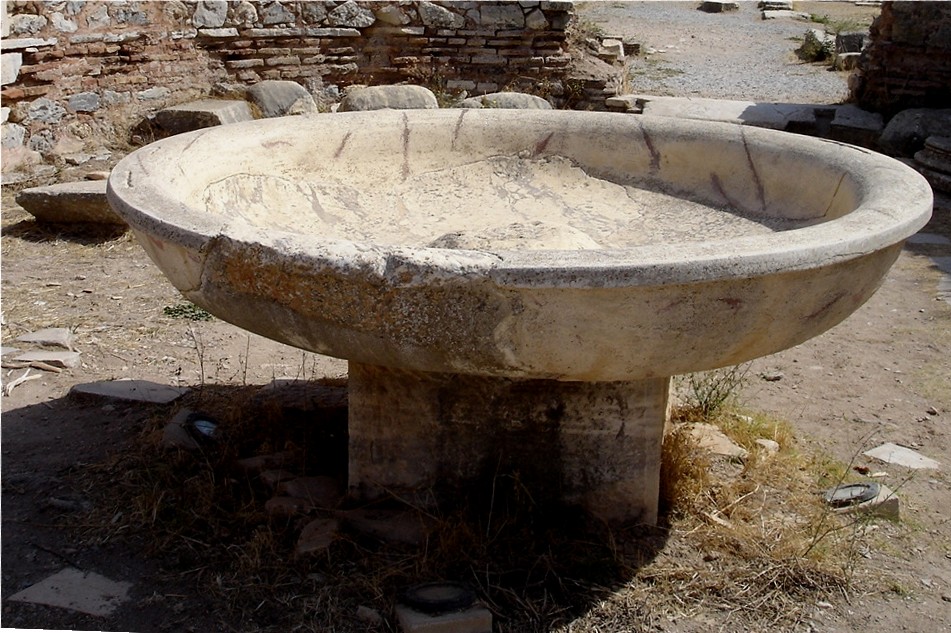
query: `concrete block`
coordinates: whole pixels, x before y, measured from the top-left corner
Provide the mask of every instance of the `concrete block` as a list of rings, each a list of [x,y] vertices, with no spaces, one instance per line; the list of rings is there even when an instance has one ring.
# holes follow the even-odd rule
[[[405,605],[400,604],[395,607],[397,619],[401,628],[404,633],[492,633],[492,616],[490,611],[484,607],[477,605],[462,611],[433,615],[417,611]]]

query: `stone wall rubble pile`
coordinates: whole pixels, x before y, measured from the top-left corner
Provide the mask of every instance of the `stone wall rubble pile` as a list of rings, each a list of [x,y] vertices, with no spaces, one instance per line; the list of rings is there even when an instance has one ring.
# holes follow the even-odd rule
[[[859,68],[850,79],[850,87],[853,99],[863,108],[880,112],[889,117],[902,110],[910,108],[947,108],[951,101],[951,3],[945,2],[923,1],[919,2],[884,2],[880,15],[870,28],[870,41],[859,61]]]
[[[275,1],[223,0],[180,1],[104,0],[32,2],[3,2],[2,76],[4,172],[34,161],[58,162],[66,156],[87,152],[90,143],[126,137],[133,122],[161,108],[204,97],[217,85],[251,85],[267,80],[291,80],[319,98],[323,89],[335,100],[341,86],[411,82],[458,93],[483,94],[509,89],[546,93],[556,100],[570,91],[565,82],[572,57],[568,52],[566,30],[573,13],[572,1],[430,1],[284,0]]]

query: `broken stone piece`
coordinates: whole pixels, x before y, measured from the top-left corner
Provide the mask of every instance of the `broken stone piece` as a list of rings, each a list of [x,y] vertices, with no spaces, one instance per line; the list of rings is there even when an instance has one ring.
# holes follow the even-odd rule
[[[301,477],[282,482],[278,486],[277,491],[279,495],[299,498],[307,500],[313,506],[324,508],[335,508],[343,498],[338,481],[331,477],[317,476],[315,477]]]
[[[732,458],[745,459],[748,455],[748,451],[736,444],[731,440],[716,426],[711,424],[696,423],[698,424],[690,424],[689,431],[691,435],[697,442],[700,447],[714,454]]]
[[[375,86],[349,89],[338,107],[338,112],[357,111],[367,111],[385,109],[436,109],[440,106],[433,92],[423,86],[407,85],[391,85],[389,86]]]
[[[34,343],[43,346],[49,346],[60,347],[72,351],[73,333],[67,328],[47,328],[20,336],[16,340],[20,342]]]
[[[336,515],[350,528],[361,533],[381,540],[417,546],[423,544],[435,526],[424,515],[411,511],[372,509],[357,509],[339,512]]]
[[[102,398],[154,404],[168,404],[188,392],[187,388],[169,386],[144,380],[116,380],[112,381],[101,381],[74,385],[70,390],[70,394],[76,396],[88,396]]]
[[[197,451],[201,448],[195,440],[181,424],[173,421],[166,425],[163,431],[163,435],[161,445],[166,448],[182,449],[188,451]]]
[[[535,95],[513,92],[497,92],[465,99],[458,105],[463,108],[485,108],[508,109],[536,109],[549,110],[553,108],[548,101]]]
[[[260,109],[262,115],[267,118],[290,115],[317,113],[318,109],[312,96],[305,88],[296,82],[284,80],[266,80],[258,83],[248,89],[247,93],[248,99]]]
[[[29,351],[11,359],[16,362],[22,362],[27,363],[38,362],[47,364],[59,368],[72,368],[80,366],[80,353],[71,351]]]
[[[865,455],[884,462],[900,465],[913,469],[936,469],[940,468],[940,463],[917,452],[909,448],[892,443],[886,443],[863,453]]]
[[[737,2],[717,0],[704,0],[699,7],[700,10],[709,13],[717,13],[735,11],[739,11],[739,5]]]
[[[247,102],[238,100],[224,100],[206,99],[171,107],[160,111],[155,116],[155,122],[166,132],[173,135],[209,127],[254,120]]]
[[[260,473],[259,478],[267,487],[272,489],[278,486],[282,482],[296,478],[295,474],[289,471],[281,469],[270,469]]]
[[[778,453],[780,449],[779,443],[773,440],[768,439],[764,438],[759,438],[755,440],[755,443],[764,449],[767,453],[772,454]]]
[[[237,460],[236,465],[245,472],[256,473],[272,469],[280,469],[287,465],[295,462],[299,460],[301,456],[300,450],[288,450],[281,452],[250,457]]]
[[[295,554],[299,556],[306,554],[325,550],[331,545],[338,535],[340,527],[337,519],[331,518],[317,518],[307,524],[303,529],[298,539],[295,549]]]
[[[102,617],[110,615],[118,606],[127,601],[129,589],[133,586],[131,582],[114,581],[93,572],[86,572],[72,568],[67,568],[11,596],[10,600],[58,607]]]
[[[79,181],[25,189],[16,195],[16,202],[39,221],[54,223],[82,223],[120,225],[125,225],[124,221],[113,211],[106,198],[106,181]]]
[[[306,514],[315,508],[304,499],[286,496],[276,496],[268,500],[265,504],[265,509],[268,515],[276,517],[292,517],[297,515]]]

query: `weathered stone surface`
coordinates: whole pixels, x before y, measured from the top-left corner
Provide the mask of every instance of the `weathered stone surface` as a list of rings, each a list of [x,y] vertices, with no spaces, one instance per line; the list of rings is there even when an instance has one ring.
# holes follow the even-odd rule
[[[516,29],[525,27],[525,17],[521,8],[515,3],[509,3],[497,5],[493,5],[488,3],[479,6],[480,16],[479,26],[483,28]]]
[[[238,26],[249,28],[255,25],[258,20],[258,14],[254,4],[245,0],[243,0],[234,6],[233,19],[234,23]],[[305,3],[304,6],[312,4],[323,4],[321,3]]]
[[[40,330],[19,336],[16,340],[20,342],[26,342],[44,346],[58,347],[69,350],[73,350],[73,332],[67,328],[46,328]]]
[[[192,24],[197,28],[218,28],[224,26],[227,17],[228,9],[228,4],[226,0],[200,0],[197,4],[195,12],[192,18]]]
[[[861,57],[861,53],[839,53],[835,55],[834,64],[835,69],[839,71],[849,71],[857,68]]]
[[[80,570],[69,567],[9,597],[9,600],[52,606],[100,617],[106,617],[112,614],[117,608],[128,600],[128,593],[134,583],[123,581],[114,581],[93,572]]]
[[[923,148],[926,139],[930,136],[951,136],[951,109],[931,109],[918,108],[905,110],[895,115],[887,124],[879,140],[879,144],[884,151],[897,155],[910,157]]]
[[[395,85],[393,86],[377,86],[361,88],[355,88],[347,91],[338,108],[338,112],[379,110],[384,109],[435,109],[439,107],[435,95],[428,89],[422,86],[406,85]]]
[[[297,475],[289,471],[282,469],[271,469],[263,471],[259,474],[259,478],[264,485],[271,489],[275,488],[282,482],[297,478]]]
[[[347,0],[346,2],[338,6],[329,12],[327,18],[328,22],[333,26],[355,28],[359,29],[371,26],[375,21],[375,17],[372,11],[359,5],[353,0]]]
[[[267,80],[258,83],[248,89],[247,94],[248,99],[260,109],[262,115],[266,118],[289,115],[306,114],[316,113],[318,111],[314,99],[304,87],[294,81]]]
[[[22,35],[34,35],[47,26],[48,22],[46,17],[40,15],[30,14],[18,14],[9,17],[9,26],[11,33]]]
[[[271,2],[265,6],[260,15],[262,23],[266,26],[278,24],[290,24],[294,23],[295,19],[294,13],[290,10],[285,5],[280,2]]]
[[[305,2],[300,5],[302,17],[305,23],[312,24],[320,24],[327,16],[327,11],[323,2]]]
[[[63,14],[58,12],[53,12],[50,17],[50,21],[54,29],[57,31],[65,33],[72,33],[77,31],[78,27],[75,21],[67,18]]]
[[[457,29],[462,28],[465,24],[465,18],[458,14],[442,6],[424,0],[418,3],[418,9],[420,18],[424,25],[437,28],[448,29]]]
[[[237,460],[236,464],[240,469],[250,473],[258,473],[265,470],[276,469],[282,469],[296,464],[302,459],[302,452],[295,450],[288,450],[275,453],[254,456]]]
[[[529,30],[538,31],[548,29],[551,25],[543,12],[537,8],[525,15],[525,25]]]
[[[882,117],[879,113],[869,112],[851,104],[836,106],[834,117],[830,125],[830,136],[834,139],[871,148],[875,147],[882,132],[884,125]]]
[[[842,31],[835,34],[835,51],[837,54],[846,53],[860,53],[869,41],[869,35],[867,31]]]
[[[106,181],[79,181],[26,189],[17,194],[16,201],[39,221],[69,223],[73,222],[111,224],[121,225],[125,223],[111,208],[106,197]]]
[[[314,506],[304,499],[294,497],[282,496],[274,496],[265,503],[265,510],[270,516],[287,518],[306,514],[314,510]]]
[[[374,9],[374,14],[377,20],[384,24],[394,26],[400,26],[410,23],[410,18],[396,5],[387,4]]]
[[[190,452],[199,450],[200,446],[185,428],[180,424],[174,421],[169,423],[164,427],[161,444],[164,448],[185,450]]]
[[[187,392],[187,388],[169,386],[144,380],[116,380],[77,384],[70,389],[70,395],[81,397],[91,397],[157,404],[167,404],[179,398]]]
[[[492,93],[481,96],[467,98],[460,103],[458,107],[467,108],[490,108],[513,109],[538,109],[549,110],[553,108],[547,100],[534,95],[512,92],[502,92],[500,93]]]
[[[355,510],[339,511],[335,514],[345,525],[358,532],[385,541],[414,545],[420,545],[424,543],[435,528],[434,522],[425,515],[414,511],[374,509],[353,509]]]
[[[689,432],[701,448],[713,454],[728,457],[740,459],[745,459],[748,455],[748,451],[736,444],[731,440],[716,426],[711,424],[702,424],[699,423],[690,425]]]
[[[939,469],[941,464],[937,461],[927,457],[912,449],[889,442],[864,452],[864,455],[874,458],[886,463],[895,464],[912,469]]]
[[[27,119],[52,124],[59,123],[66,113],[65,109],[57,103],[46,98],[40,98],[31,103],[27,111]]]
[[[281,482],[277,488],[278,495],[300,498],[309,502],[312,506],[322,508],[334,508],[339,504],[343,497],[340,484],[335,478],[323,476],[314,477],[300,477]]]
[[[136,98],[140,100],[154,100],[163,99],[167,97],[171,94],[171,90],[169,88],[162,86],[157,87],[153,87],[136,93]]]
[[[155,116],[155,121],[162,129],[171,134],[176,134],[209,127],[253,120],[252,114],[246,101],[234,100],[216,100],[206,99],[171,107],[160,111]]]
[[[295,549],[295,554],[299,556],[326,550],[338,536],[340,528],[339,521],[333,518],[317,518],[305,525],[298,539]]]
[[[764,10],[761,15],[763,20],[778,19],[788,18],[806,21],[811,20],[811,15],[808,13],[789,10]]]
[[[7,149],[12,149],[24,146],[26,135],[26,129],[21,125],[14,123],[4,123],[0,129],[0,147]],[[8,155],[3,157],[7,159]]]
[[[67,106],[70,111],[77,112],[93,112],[98,110],[100,106],[100,96],[95,92],[83,92],[71,96],[68,101]]]
[[[80,353],[72,351],[29,351],[12,358],[16,362],[21,362],[25,363],[38,362],[60,368],[74,368],[80,366]]]
[[[110,174],[110,193],[150,239],[142,240],[161,269],[189,298],[247,329],[321,353],[349,359],[349,484],[354,495],[423,497],[439,489],[470,491],[473,481],[491,486],[494,472],[516,472],[535,498],[580,504],[610,523],[655,520],[660,444],[669,401],[667,376],[744,361],[800,343],[842,321],[875,292],[906,238],[929,221],[932,200],[929,185],[911,169],[877,153],[791,134],[673,119],[585,112],[489,110],[428,110],[279,118],[228,128],[161,141],[123,159]],[[527,214],[533,225],[566,224],[602,248],[565,250],[519,238],[522,227],[510,225],[512,213]],[[432,249],[425,245],[460,227],[492,239],[490,249]],[[282,157],[248,173],[249,160],[274,153],[278,146]],[[247,222],[228,222],[238,199]],[[633,206],[639,204],[651,223],[636,223]],[[205,205],[201,215],[181,211],[194,204]],[[590,213],[573,213],[581,199]],[[735,247],[710,249],[720,239]],[[635,178],[644,188],[624,187]]]
[[[739,10],[739,5],[737,2],[720,0],[703,0],[700,5],[699,9],[704,12],[713,13],[730,12]]]
[[[0,85],[9,85],[17,80],[22,63],[22,53],[18,52],[0,54]]]
[[[0,47],[3,51],[20,50],[31,48],[55,46],[58,42],[57,38],[39,39],[41,38],[11,38],[0,41]]]

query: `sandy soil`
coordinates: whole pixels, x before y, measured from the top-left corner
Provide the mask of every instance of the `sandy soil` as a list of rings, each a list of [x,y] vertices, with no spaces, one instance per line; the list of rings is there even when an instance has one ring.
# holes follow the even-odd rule
[[[72,473],[120,449],[155,414],[172,413],[168,408],[76,401],[66,394],[77,383],[126,377],[179,385],[209,383],[258,385],[279,377],[343,376],[345,363],[296,350],[247,333],[221,321],[192,321],[166,315],[164,309],[184,302],[129,236],[97,236],[40,227],[12,201],[12,192],[3,189],[2,270],[3,345],[24,346],[12,341],[19,335],[45,327],[72,327],[83,365],[21,384],[2,400],[2,618],[4,627],[95,630],[242,630],[242,622],[222,622],[211,599],[185,580],[162,574],[157,563],[117,540],[101,543],[76,540],[77,520],[50,499],[83,500]],[[902,523],[876,522],[888,546],[870,551],[862,564],[893,579],[889,585],[856,586],[854,595],[815,607],[809,631],[942,631],[951,620],[951,536],[946,508],[950,501],[951,426],[951,304],[937,293],[940,274],[934,258],[951,256],[951,244],[908,244],[879,292],[853,316],[829,332],[791,350],[755,361],[743,399],[748,408],[770,412],[793,423],[801,443],[837,458],[889,472],[885,483],[901,487]],[[135,582],[130,601],[108,619],[10,601],[6,597],[68,565]],[[942,463],[941,470],[915,471],[874,462],[860,453],[885,441],[907,445]],[[664,630],[745,630],[711,610],[695,623],[669,624]],[[942,197],[926,233],[951,239],[951,201]],[[650,44],[653,34],[634,16],[627,27],[622,20],[611,23]],[[701,48],[688,49],[685,36],[683,59],[696,59],[713,42],[704,35]],[[742,85],[722,90],[723,77],[704,97],[744,91]],[[795,73],[829,73],[824,69],[796,64],[783,56]],[[795,44],[778,35],[769,41],[774,48]],[[24,372],[3,369],[4,384]],[[669,24],[657,22],[667,38],[676,35]],[[811,96],[817,104],[830,96],[824,92]]]

